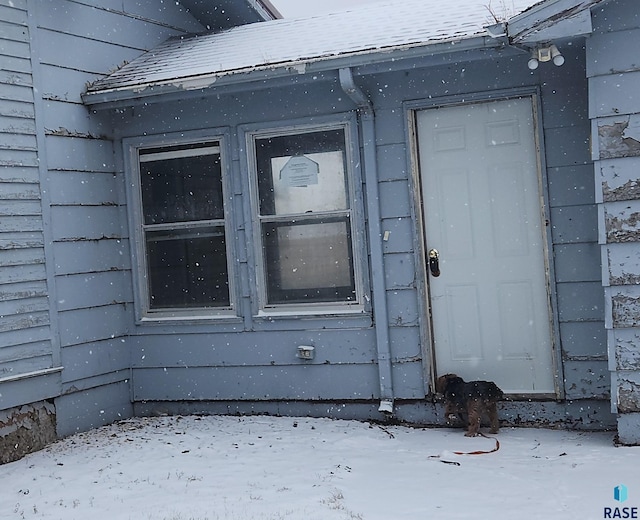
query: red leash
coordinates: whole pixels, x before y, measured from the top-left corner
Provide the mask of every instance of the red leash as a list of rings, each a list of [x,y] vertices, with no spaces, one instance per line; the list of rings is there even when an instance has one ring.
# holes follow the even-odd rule
[[[490,437],[480,432],[479,431],[479,435],[485,438],[490,439],[494,439],[496,443],[495,447],[492,449],[487,451],[483,450],[479,450],[470,452],[461,452],[455,451],[454,454],[459,455],[476,455],[487,454],[495,452],[499,450],[500,446],[498,439],[494,437]]]
[[[450,452],[456,455],[479,455],[493,453],[498,451],[500,447],[500,444],[497,438],[488,436],[480,432],[479,431],[479,435],[485,438],[490,439],[494,439],[496,443],[495,447],[490,450],[479,450],[470,452],[466,452],[458,451]],[[447,464],[458,465],[459,467],[460,463],[459,462],[442,460],[440,461]],[[440,459],[440,455],[433,455],[428,458],[433,458]]]

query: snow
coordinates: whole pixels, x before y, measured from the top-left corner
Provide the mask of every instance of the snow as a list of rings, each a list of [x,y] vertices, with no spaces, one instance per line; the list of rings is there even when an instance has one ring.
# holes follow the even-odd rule
[[[220,77],[259,70],[266,71],[282,67],[304,73],[308,65],[344,57],[366,56],[377,53],[445,43],[448,51],[458,50],[457,42],[487,35],[485,28],[496,23],[496,18],[503,20],[516,15],[536,4],[541,0],[504,0],[497,2],[482,0],[458,0],[451,2],[416,0],[389,0],[341,12],[296,19],[281,19],[238,26],[222,32],[170,39],[106,77],[89,86],[88,93],[124,89],[141,90],[148,86],[175,85],[191,89],[208,87]],[[480,39],[476,46],[483,48],[487,45]]]
[[[132,419],[67,438],[16,462],[0,466],[0,517],[24,519],[140,520],[289,519],[321,520],[344,519],[402,519],[523,518],[530,519],[603,518],[604,507],[637,507],[639,448],[614,447],[612,433],[505,428],[495,437],[500,443],[499,451],[478,455],[455,455],[457,451],[491,450],[496,446],[494,438],[466,438],[460,429],[424,429],[325,419],[258,416],[193,416]],[[628,487],[629,499],[622,504],[613,500],[613,488],[621,483]]]

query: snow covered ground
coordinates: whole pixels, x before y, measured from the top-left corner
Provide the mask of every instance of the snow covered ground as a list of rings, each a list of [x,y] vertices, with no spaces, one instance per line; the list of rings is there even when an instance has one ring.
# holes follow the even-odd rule
[[[134,419],[70,437],[24,459],[0,467],[0,519],[42,519],[115,520],[119,519],[202,520],[298,519],[303,520],[360,519],[538,519],[603,518],[607,507],[612,515],[640,507],[640,448],[614,447],[612,434],[505,428],[499,433],[500,450],[484,455],[454,455],[455,451],[490,450],[496,446],[493,438],[465,438],[461,429],[416,429],[337,420],[257,416],[247,417],[210,416]],[[628,487],[628,499],[623,503],[614,501],[613,488],[621,483]]]

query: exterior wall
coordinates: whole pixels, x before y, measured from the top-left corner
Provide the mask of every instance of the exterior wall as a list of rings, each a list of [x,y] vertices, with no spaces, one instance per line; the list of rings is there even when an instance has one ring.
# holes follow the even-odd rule
[[[394,392],[399,418],[419,423],[441,421],[437,407],[424,399],[428,393],[430,362],[426,346],[427,324],[423,305],[424,284],[414,203],[406,104],[436,99],[449,100],[481,92],[541,87],[552,245],[556,260],[554,294],[559,324],[560,378],[567,399],[558,403],[505,403],[502,416],[514,423],[560,423],[592,428],[610,427],[614,421],[608,410],[608,386],[603,329],[604,317],[597,238],[597,221],[588,144],[589,128],[584,80],[584,49],[578,45],[566,50],[567,63],[562,69],[543,68],[532,74],[526,66],[526,57],[501,61],[472,61],[427,68],[418,60],[392,72],[382,72],[385,66],[359,70],[355,80],[372,99],[376,116],[376,138],[382,230],[390,232],[383,244],[388,316],[262,320],[252,317],[249,289],[244,287],[241,319],[232,322],[137,324],[132,330],[133,397],[138,413],[184,410],[254,410],[278,412],[302,409],[344,417],[335,410],[335,402],[352,407],[354,416],[382,417],[375,410],[380,396],[373,320],[384,319],[389,328]],[[355,113],[354,105],[341,90],[334,74],[328,73],[314,78],[296,77],[263,90],[216,90],[202,99],[188,92],[182,101],[147,99],[143,118],[135,108],[124,110],[109,123],[119,130],[119,138],[226,127],[231,135],[234,217],[240,263],[235,275],[239,284],[252,280],[251,223],[247,221],[248,187],[242,125],[272,122],[275,128],[334,114]],[[296,359],[296,346],[314,344],[317,357],[311,362]]]
[[[640,191],[638,184],[640,160],[640,101],[636,94],[640,85],[640,70],[636,50],[640,42],[640,16],[636,3],[630,0],[620,0],[606,3],[593,11],[594,33],[589,40],[587,58],[590,95],[590,116],[592,120],[597,198],[599,209],[599,241],[602,250],[603,272],[602,277],[605,288],[606,326],[608,337],[609,366],[612,382],[612,407],[618,414],[618,433],[620,441],[627,444],[640,444],[640,289],[640,231],[639,227],[640,203]]]
[[[115,173],[113,144],[107,130],[91,117],[79,98],[86,84],[173,35],[204,29],[175,2],[160,7],[157,2],[113,1],[19,0],[0,2],[0,27],[2,70],[0,77],[0,285],[0,380],[1,408],[7,409],[54,397],[59,436],[109,422],[132,413],[129,388],[130,363],[126,337],[131,320],[127,307],[131,292],[121,184]]]
[[[37,37],[38,51],[33,61],[42,83],[40,123],[45,145],[40,157],[46,157],[46,170],[42,171],[42,184],[48,195],[46,202],[49,214],[50,266],[56,305],[62,372],[62,396],[56,400],[59,433],[63,435],[112,421],[132,413],[129,392],[130,362],[126,338],[131,319],[127,303],[131,298],[127,236],[122,225],[124,215],[122,187],[115,172],[113,144],[108,131],[89,115],[80,98],[86,83],[106,73],[125,60],[130,60],[172,35],[204,29],[175,3],[160,8],[156,2],[87,2],[50,1],[43,5],[39,2],[32,3],[32,24]],[[81,47],[84,52],[67,52]]]
[[[32,51],[26,0],[0,2],[0,59],[2,63],[0,74],[0,385],[2,397],[2,408],[8,408],[56,396],[60,388],[59,357],[50,311],[49,291],[45,266],[45,240],[40,188],[34,83],[30,59]]]

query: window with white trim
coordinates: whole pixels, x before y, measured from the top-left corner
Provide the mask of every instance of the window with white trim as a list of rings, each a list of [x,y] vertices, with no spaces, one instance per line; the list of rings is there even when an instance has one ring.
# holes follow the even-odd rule
[[[166,146],[138,148],[138,184],[141,209],[140,213],[141,255],[145,271],[142,278],[143,312],[154,313],[225,309],[231,308],[231,298],[224,201],[220,141],[206,141]]]
[[[253,135],[253,148],[255,155],[255,193],[254,210],[257,214],[259,250],[261,307],[265,308],[285,305],[349,304],[358,303],[359,295],[354,255],[353,230],[346,126],[337,128],[319,129],[300,133],[277,135]]]

